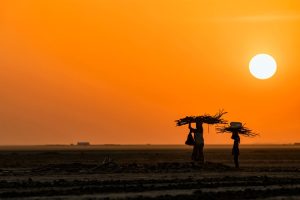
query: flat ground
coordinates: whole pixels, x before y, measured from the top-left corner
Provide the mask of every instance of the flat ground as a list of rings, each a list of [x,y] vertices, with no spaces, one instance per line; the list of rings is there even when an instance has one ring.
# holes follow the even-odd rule
[[[190,161],[191,148],[184,146],[90,146],[86,147],[68,146],[38,146],[16,147],[0,147],[0,199],[117,199],[256,199],[300,199],[300,146],[277,145],[279,146],[241,146],[240,164],[242,169],[234,170],[230,146],[207,146],[205,150],[206,164],[200,165]],[[110,157],[111,162],[103,163],[106,157]]]

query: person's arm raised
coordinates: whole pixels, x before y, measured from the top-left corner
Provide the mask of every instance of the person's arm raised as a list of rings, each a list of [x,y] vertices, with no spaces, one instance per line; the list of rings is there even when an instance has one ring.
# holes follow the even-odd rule
[[[194,133],[195,129],[191,127],[191,123],[189,123],[189,128],[192,133],[193,131]]]

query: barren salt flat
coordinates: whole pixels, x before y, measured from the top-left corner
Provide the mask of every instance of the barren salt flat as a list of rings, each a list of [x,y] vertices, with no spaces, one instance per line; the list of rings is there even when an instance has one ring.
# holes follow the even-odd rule
[[[123,199],[260,199],[300,199],[300,147],[291,145],[281,145],[253,146],[241,145],[240,165],[241,169],[237,170],[233,168],[231,152],[231,146],[213,146],[207,145],[205,149],[206,165],[199,165],[190,161],[191,148],[186,146],[157,146],[151,145],[133,146],[104,145],[106,146],[89,146],[85,147],[71,146],[0,146],[0,199]],[[103,164],[104,157],[111,157],[111,162]]]

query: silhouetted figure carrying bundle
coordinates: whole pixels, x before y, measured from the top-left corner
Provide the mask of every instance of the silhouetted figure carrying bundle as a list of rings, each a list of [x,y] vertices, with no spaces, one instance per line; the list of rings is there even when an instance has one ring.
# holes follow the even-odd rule
[[[239,149],[240,139],[239,134],[240,134],[247,137],[254,137],[258,135],[257,133],[251,132],[253,131],[247,128],[240,122],[232,122],[231,121],[230,126],[217,127],[216,129],[218,133],[232,133],[231,139],[235,140],[234,141],[232,150],[232,154],[234,158],[234,163],[236,168],[239,168],[239,157],[240,153]]]
[[[204,146],[203,127],[203,123],[212,124],[224,124],[227,122],[221,118],[227,112],[221,111],[213,116],[205,114],[200,116],[188,116],[184,118],[177,120],[176,121],[177,126],[187,125],[188,123],[190,131],[186,140],[185,144],[193,146],[192,161],[197,161],[201,163],[204,163],[204,151],[203,153]],[[196,123],[196,128],[192,128],[191,123]],[[194,136],[193,138],[192,134],[193,132]]]

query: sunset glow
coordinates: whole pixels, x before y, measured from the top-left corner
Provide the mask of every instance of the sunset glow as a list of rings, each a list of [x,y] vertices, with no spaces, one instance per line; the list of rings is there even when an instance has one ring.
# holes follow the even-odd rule
[[[80,141],[88,141],[94,144],[184,144],[188,131],[186,127],[176,128],[174,120],[182,117],[207,113],[215,114],[220,108],[228,112],[225,118],[230,121],[242,121],[261,134],[253,139],[241,138],[243,144],[252,143],[289,143],[300,142],[300,93],[300,69],[299,65],[300,41],[300,1],[286,1],[256,0],[250,1],[226,0],[199,1],[147,0],[78,1],[68,0],[55,0],[51,1],[29,0],[23,1],[5,0],[0,3],[0,124],[0,144],[68,144]],[[254,77],[249,71],[249,63],[252,57],[261,52],[266,52],[275,59],[278,67],[275,75],[271,78],[263,81]],[[232,144],[230,138],[215,133],[214,128],[204,125],[204,135],[206,144]]]

